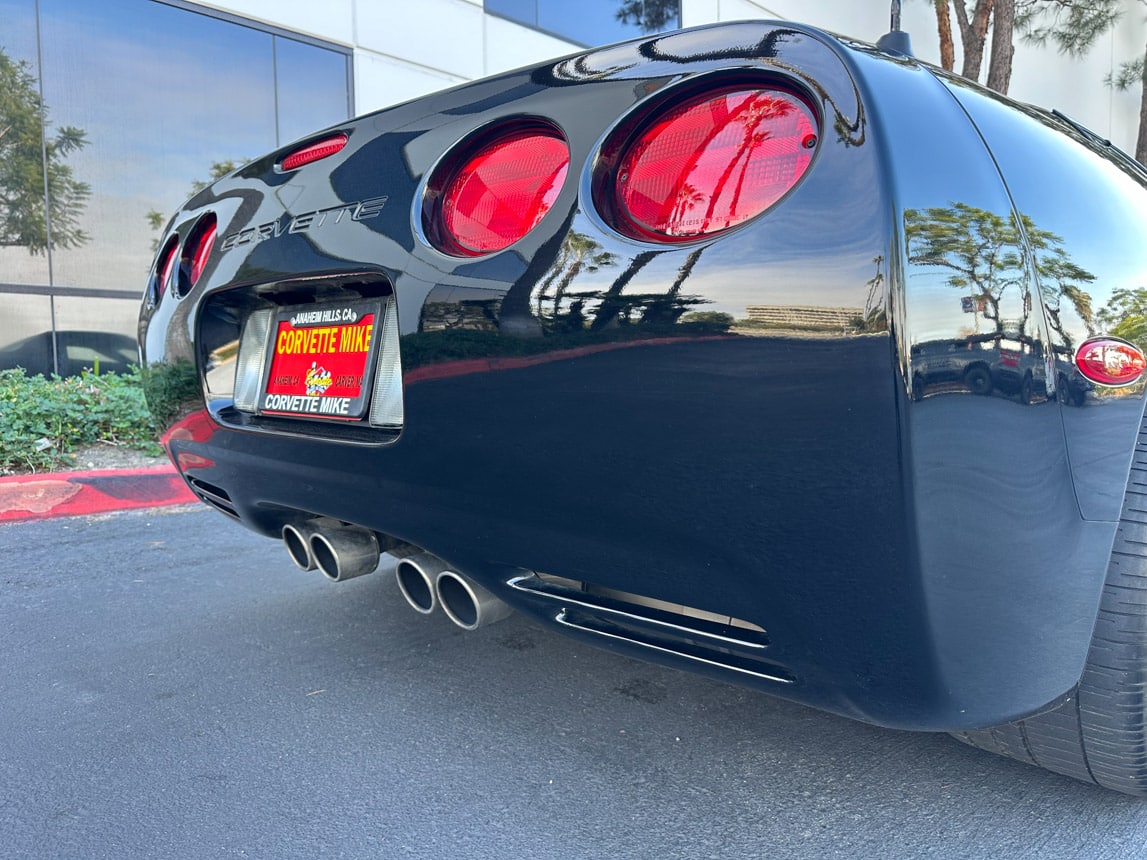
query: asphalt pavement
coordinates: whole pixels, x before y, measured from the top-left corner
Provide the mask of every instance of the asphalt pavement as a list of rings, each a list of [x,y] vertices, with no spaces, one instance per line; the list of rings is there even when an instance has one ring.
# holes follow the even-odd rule
[[[0,526],[0,857],[7,858],[787,858],[1147,858],[1147,804],[965,747],[947,737],[878,729],[691,675],[624,659],[571,642],[518,616],[471,634],[408,609],[385,571],[337,585],[295,568],[277,543],[248,532],[207,508],[179,506],[27,520]]]

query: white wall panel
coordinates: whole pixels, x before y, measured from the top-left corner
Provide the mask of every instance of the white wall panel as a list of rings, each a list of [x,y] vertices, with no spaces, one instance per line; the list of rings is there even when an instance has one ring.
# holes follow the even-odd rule
[[[486,75],[540,62],[577,51],[579,47],[550,35],[495,16],[486,15]]]
[[[481,0],[292,0],[215,0],[204,5],[356,48],[356,105],[360,112],[413,97],[458,82],[541,61],[577,49],[571,43],[482,12]],[[1138,123],[1138,92],[1116,93],[1104,86],[1104,78],[1122,62],[1141,55],[1147,31],[1140,0],[1125,0],[1126,14],[1119,27],[1082,60],[1060,56],[1053,50],[1017,44],[1011,95],[1017,99],[1063,110],[1127,149],[1133,149]],[[888,29],[890,2],[879,0],[682,0],[682,24],[688,26],[745,18],[786,18],[872,42]],[[903,27],[910,32],[917,57],[929,62],[938,62],[939,52],[935,18],[930,3],[904,2]]]
[[[357,4],[357,45],[365,49],[466,78],[482,77],[484,68],[483,31],[483,10],[467,0],[418,0],[414,2],[399,0],[360,0]]]
[[[201,2],[197,1],[199,5],[227,12],[273,26],[296,31],[317,38],[350,46],[354,43],[354,6],[358,0],[323,0],[319,3],[312,0],[229,0],[225,2]]]
[[[688,27],[711,23],[720,20],[720,0],[681,0],[681,22],[683,27]]]
[[[355,114],[359,115],[421,96],[463,82],[464,78],[416,66],[391,57],[357,49],[354,56],[356,85],[355,92]]]

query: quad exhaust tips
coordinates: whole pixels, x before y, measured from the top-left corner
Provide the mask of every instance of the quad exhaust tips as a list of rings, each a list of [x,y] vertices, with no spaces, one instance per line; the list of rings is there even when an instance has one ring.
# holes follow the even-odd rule
[[[444,560],[425,552],[401,559],[395,573],[399,589],[409,605],[421,614],[431,614],[439,604],[452,622],[466,630],[474,630],[508,617],[513,613],[512,608],[470,578],[451,569]]]
[[[282,527],[282,539],[290,557],[297,567],[305,571],[315,570],[316,566],[315,559],[310,547],[310,538],[316,531],[312,523],[308,522],[298,526],[289,524]]]
[[[284,526],[282,532],[283,541],[293,562],[302,570],[312,570],[317,567],[324,576],[333,581],[342,581],[373,572],[379,564],[380,550],[378,539],[372,531],[355,526],[344,525],[336,521],[312,520],[300,525],[289,524]]]
[[[462,574],[446,569],[439,573],[435,582],[435,588],[438,598],[446,615],[459,627],[471,631],[507,618],[513,613],[513,609],[482,586]]]
[[[445,562],[429,553],[422,552],[400,560],[396,568],[395,575],[400,592],[409,605],[418,613],[428,615],[432,613],[438,604],[436,585],[437,578],[447,567]]]
[[[314,518],[301,523],[292,523],[282,526],[282,540],[295,566],[305,571],[317,569],[331,581],[343,581],[373,572],[378,567],[383,550],[398,559],[394,574],[402,596],[417,613],[429,615],[440,605],[449,619],[464,630],[474,630],[509,617],[514,612],[511,607],[468,576],[451,569],[447,563],[431,553],[391,540],[386,547],[380,547],[378,536],[373,531],[326,518]]]

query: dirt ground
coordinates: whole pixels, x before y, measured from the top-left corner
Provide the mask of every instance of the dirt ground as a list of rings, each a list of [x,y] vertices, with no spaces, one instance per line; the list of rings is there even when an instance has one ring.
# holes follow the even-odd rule
[[[149,456],[146,452],[106,443],[100,443],[79,449],[73,453],[75,460],[74,466],[66,467],[76,471],[91,470],[146,468],[170,464],[166,456]]]

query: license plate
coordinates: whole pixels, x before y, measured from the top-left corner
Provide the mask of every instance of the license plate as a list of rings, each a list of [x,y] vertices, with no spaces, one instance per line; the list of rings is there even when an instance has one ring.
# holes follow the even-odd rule
[[[379,327],[380,305],[375,301],[356,301],[336,304],[301,306],[284,309],[277,314],[272,331],[273,340],[260,403],[260,412],[264,414],[332,420],[360,420],[366,411],[377,340],[383,330]]]

